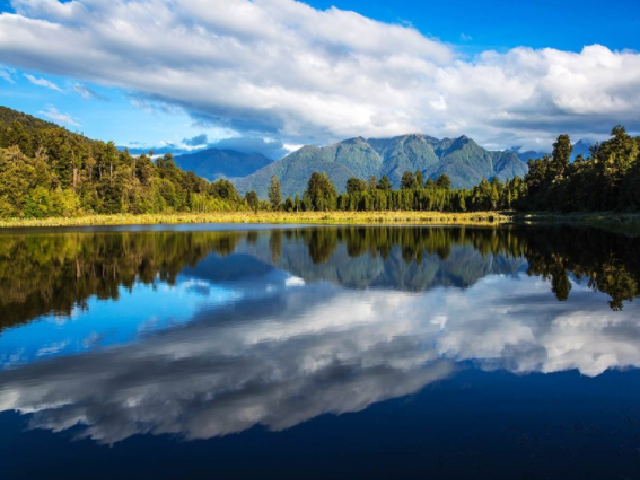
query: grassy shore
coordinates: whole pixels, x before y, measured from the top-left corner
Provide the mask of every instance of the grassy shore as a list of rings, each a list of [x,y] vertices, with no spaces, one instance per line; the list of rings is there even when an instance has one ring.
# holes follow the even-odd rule
[[[491,226],[515,224],[520,225],[539,225],[564,224],[588,226],[640,236],[640,214],[617,214],[611,213],[558,215],[552,214],[526,214],[487,212],[464,213],[410,212],[316,212],[295,213],[275,212],[221,212],[219,213],[200,214],[194,213],[133,215],[127,214],[82,216],[78,217],[55,217],[40,219],[18,218],[0,219],[0,228],[73,226],[118,225],[222,223],[316,224],[380,224],[425,225],[478,225]]]
[[[163,224],[228,223],[339,224],[405,224],[492,225],[511,223],[513,217],[493,212],[468,213],[458,214],[427,212],[316,212],[295,213],[275,212],[235,212],[231,213],[222,212],[206,214],[187,213],[183,214],[158,214],[136,215],[123,214],[111,215],[97,215],[74,217],[55,217],[39,219],[21,218],[0,219],[0,226],[5,228],[18,227],[88,226],[95,225]]]

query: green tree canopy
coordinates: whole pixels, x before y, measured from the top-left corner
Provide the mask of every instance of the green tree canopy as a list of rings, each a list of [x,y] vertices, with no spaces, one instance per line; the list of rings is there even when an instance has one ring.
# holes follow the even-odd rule
[[[308,186],[304,196],[313,211],[327,211],[334,210],[336,205],[336,199],[337,195],[335,187],[328,177],[326,173],[314,172],[308,182]]]
[[[268,194],[271,205],[274,209],[278,208],[282,202],[281,185],[278,177],[274,175],[271,177],[271,181]]]

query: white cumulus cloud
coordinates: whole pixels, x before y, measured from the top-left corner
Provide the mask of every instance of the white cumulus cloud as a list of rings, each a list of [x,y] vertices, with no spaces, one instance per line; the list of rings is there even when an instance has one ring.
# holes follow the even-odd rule
[[[54,106],[49,104],[45,110],[38,111],[38,115],[40,115],[60,123],[71,126],[79,127],[80,125],[74,118],[71,114],[58,111]]]
[[[112,0],[78,0],[64,3],[54,0],[13,0],[15,13],[0,14],[0,61],[5,64],[126,89],[133,92],[143,106],[157,101],[186,109],[199,123],[235,129],[239,133],[275,137],[287,144],[322,142],[353,136],[387,136],[418,131],[436,136],[468,134],[489,148],[549,142],[559,133],[566,132],[579,136],[602,137],[615,123],[623,123],[632,131],[640,131],[640,54],[593,45],[578,52],[520,47],[501,53],[489,50],[469,59],[460,55],[452,46],[424,35],[411,26],[374,21],[358,14],[334,8],[322,11],[292,0]]]
[[[31,83],[35,85],[44,87],[55,91],[62,92],[62,90],[54,83],[50,81],[43,78],[38,78],[30,74],[24,74],[25,78]]]

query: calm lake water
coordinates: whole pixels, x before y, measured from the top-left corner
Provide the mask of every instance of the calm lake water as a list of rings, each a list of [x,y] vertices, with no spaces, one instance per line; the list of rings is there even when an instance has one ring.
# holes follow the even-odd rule
[[[585,478],[640,479],[640,302],[636,301],[640,271],[639,240],[600,231],[564,227],[517,229],[383,227],[209,226],[204,225],[41,230],[0,232],[0,478],[90,479],[141,478],[292,479],[453,478],[476,479]]]

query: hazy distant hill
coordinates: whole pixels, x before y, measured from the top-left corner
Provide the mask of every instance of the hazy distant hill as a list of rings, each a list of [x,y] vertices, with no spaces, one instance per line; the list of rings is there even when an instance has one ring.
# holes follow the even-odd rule
[[[361,137],[350,139],[326,147],[306,146],[237,182],[240,192],[255,190],[261,198],[266,197],[271,176],[275,175],[281,180],[283,195],[302,194],[309,178],[314,171],[326,172],[341,193],[345,190],[347,180],[352,177],[367,178],[374,175],[379,178],[387,174],[395,188],[399,188],[402,175],[405,171],[422,171],[425,178],[436,178],[445,172],[451,180],[452,188],[469,188],[478,184],[483,177],[489,179],[495,177],[502,179],[526,175],[527,167],[514,152],[497,152],[487,151],[465,136],[441,139],[418,134],[413,134],[384,139],[365,139]]]
[[[581,139],[573,145],[571,160],[572,162],[580,153],[586,157],[588,157],[590,153],[589,148],[594,145],[594,143],[583,139]],[[516,152],[519,158],[524,162],[526,162],[530,159],[534,160],[542,157],[543,154],[546,153],[550,156],[550,152],[536,151],[527,151],[525,152]]]
[[[580,153],[586,157],[590,154],[589,148],[595,144],[592,142],[586,141],[581,139],[576,143],[573,146],[571,158],[572,162]]]
[[[230,178],[245,177],[270,164],[273,161],[259,153],[245,153],[229,150],[219,150],[215,148],[209,149],[187,154],[177,155],[174,159],[178,167],[187,171],[192,171],[197,175],[212,181],[222,178]]]

